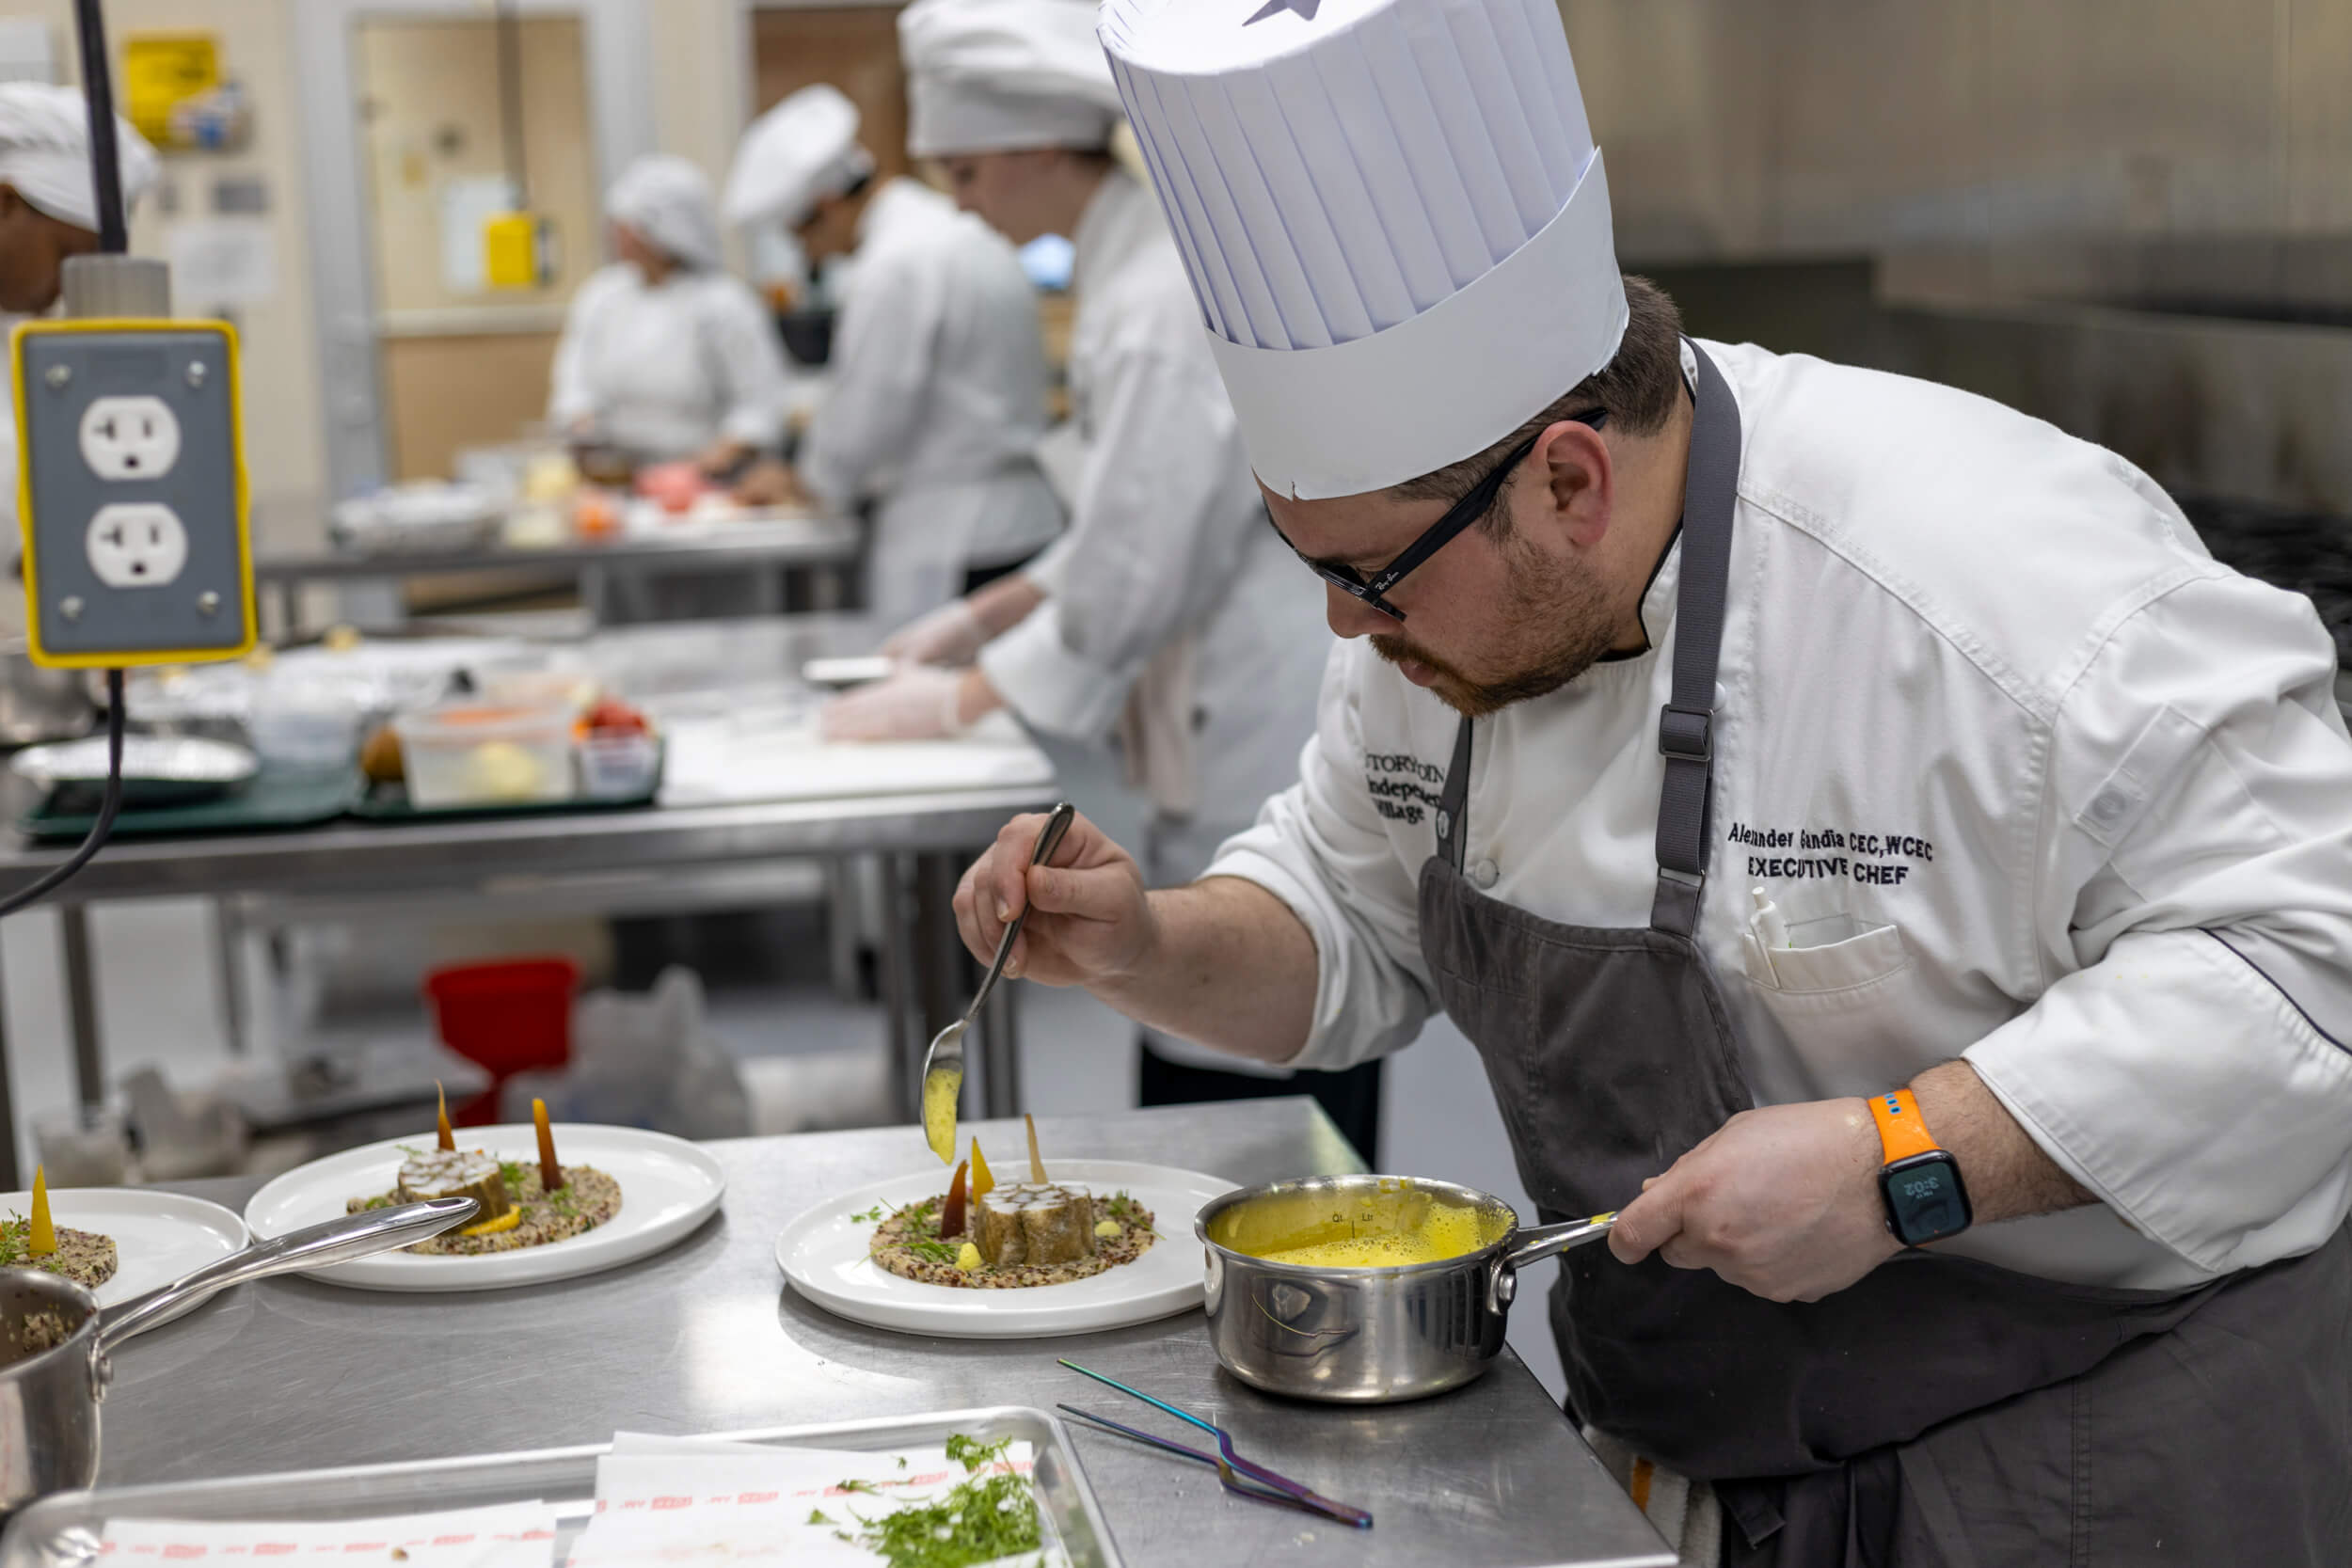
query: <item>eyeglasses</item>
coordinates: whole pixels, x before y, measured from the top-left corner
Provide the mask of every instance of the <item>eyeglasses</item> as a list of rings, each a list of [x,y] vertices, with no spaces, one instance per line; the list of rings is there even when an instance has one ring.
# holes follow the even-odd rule
[[[1518,444],[1438,519],[1384,568],[1368,578],[1353,567],[1309,557],[1289,541],[1268,515],[1270,523],[1300,560],[1323,580],[1400,623],[1406,615],[1385,597],[1394,587],[1443,546],[1487,513],[1512,471],[1533,450],[1539,436]],[[1570,420],[1597,431],[1604,427],[1607,410],[1595,410]]]

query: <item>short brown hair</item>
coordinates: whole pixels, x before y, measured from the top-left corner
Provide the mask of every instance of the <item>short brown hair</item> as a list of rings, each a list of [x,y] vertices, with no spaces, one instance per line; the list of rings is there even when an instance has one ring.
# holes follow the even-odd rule
[[[1512,433],[1481,452],[1391,488],[1391,494],[1402,499],[1439,499],[1451,504],[1469,493],[1511,451],[1560,420],[1605,409],[1613,427],[1631,436],[1654,434],[1669,421],[1682,389],[1681,319],[1672,298],[1645,277],[1626,274],[1623,280],[1629,309],[1628,323],[1614,357]],[[1506,515],[1500,494],[1482,527]]]

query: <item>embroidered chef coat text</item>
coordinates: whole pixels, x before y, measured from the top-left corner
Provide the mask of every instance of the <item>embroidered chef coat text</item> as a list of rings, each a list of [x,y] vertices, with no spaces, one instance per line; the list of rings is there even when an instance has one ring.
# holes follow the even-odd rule
[[[1747,876],[1752,879],[1851,880],[1863,885],[1899,886],[1917,867],[1933,863],[1933,844],[1925,838],[1903,832],[1869,832],[1836,828],[1759,828],[1734,821],[1726,838],[1748,848],[1844,849],[1849,854],[1807,856],[1747,855]]]
[[[1367,791],[1382,816],[1417,825],[1438,805],[1443,780],[1442,769],[1406,752],[1367,754],[1364,760]]]

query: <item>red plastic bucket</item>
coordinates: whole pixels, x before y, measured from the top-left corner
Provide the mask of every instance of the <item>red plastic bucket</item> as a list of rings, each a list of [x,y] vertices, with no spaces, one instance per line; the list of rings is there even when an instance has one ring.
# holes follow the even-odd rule
[[[451,1050],[486,1069],[494,1078],[490,1091],[453,1110],[453,1122],[463,1125],[486,1125],[496,1118],[501,1085],[516,1071],[565,1066],[569,1060],[572,996],[579,981],[579,969],[570,959],[558,957],[453,966],[431,972],[423,982],[440,1038]]]

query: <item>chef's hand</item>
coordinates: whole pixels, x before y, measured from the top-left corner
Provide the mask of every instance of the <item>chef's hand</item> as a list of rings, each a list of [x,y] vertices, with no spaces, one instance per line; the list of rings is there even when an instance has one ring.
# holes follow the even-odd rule
[[[820,730],[825,739],[869,741],[938,739],[959,735],[987,708],[972,703],[965,685],[974,673],[911,664],[884,678],[834,698],[819,711]]]
[[[732,499],[740,505],[751,507],[807,504],[809,498],[791,467],[776,458],[761,455],[739,476],[732,489]]]
[[[940,666],[969,666],[989,638],[988,630],[967,599],[957,598],[901,627],[882,643],[881,654],[905,663]]]
[[[1621,1261],[1636,1263],[1654,1251],[1674,1267],[1712,1270],[1728,1282],[1772,1301],[1815,1301],[1847,1288],[1902,1248],[1887,1227],[1876,1180],[1883,1148],[1866,1101],[1851,1099],[1786,1104],[1741,1112],[1645,1186],[1642,1196],[1625,1209],[1607,1241]]]
[[[1016,816],[962,878],[952,903],[967,948],[983,963],[992,961],[1005,927],[1025,907],[1031,911],[1010,954],[1006,974],[1056,986],[1087,985],[1112,979],[1137,967],[1156,933],[1143,879],[1133,858],[1082,815],[1076,816],[1046,866],[1030,865],[1044,815]]]

